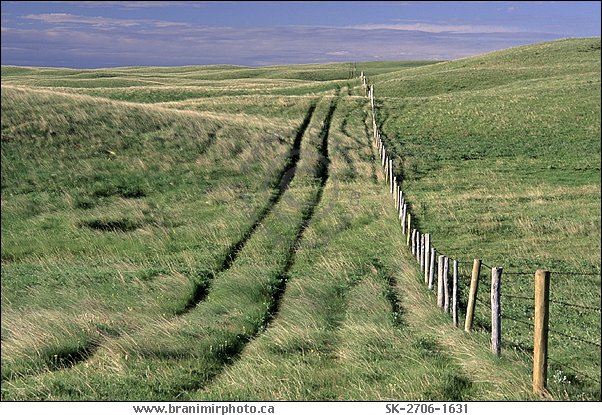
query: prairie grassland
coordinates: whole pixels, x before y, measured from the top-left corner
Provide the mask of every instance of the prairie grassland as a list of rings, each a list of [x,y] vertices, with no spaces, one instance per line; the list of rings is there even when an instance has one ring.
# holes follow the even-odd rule
[[[457,330],[448,329],[449,324],[432,305],[428,294],[418,282],[420,278],[409,258],[380,170],[375,172],[373,156],[363,122],[368,108],[365,101],[346,98],[337,107],[330,136],[331,159],[329,178],[321,205],[305,233],[277,316],[267,330],[245,349],[239,358],[210,384],[190,397],[203,400],[356,400],[360,395],[362,400],[518,400],[531,399],[528,367],[514,358],[499,362],[492,358],[485,347]],[[492,368],[500,375],[490,378]]]
[[[155,318],[136,330],[104,343],[83,365],[77,365],[68,371],[48,373],[13,381],[15,395],[10,399],[109,399],[115,395],[128,400],[163,400],[176,398],[205,384],[267,324],[272,309],[277,306],[278,293],[286,283],[286,269],[294,252],[306,216],[311,215],[311,207],[320,193],[320,185],[316,182],[319,166],[320,134],[323,128],[320,124],[328,108],[328,102],[324,101],[318,105],[300,147],[301,156],[293,178],[279,201],[241,248],[231,266],[213,276],[212,289],[205,298],[188,312],[172,318]]]
[[[544,398],[531,394],[530,330],[504,318],[502,359],[490,355],[486,306],[478,305],[475,330],[469,335],[452,327],[449,318],[438,311],[408,251],[369,138],[372,133],[368,102],[357,79],[349,79],[350,63],[253,68],[229,66],[84,70],[2,67],[2,400],[471,400],[600,399],[599,347],[551,336],[550,394]],[[530,278],[509,274],[548,266],[552,271],[584,275],[577,284],[571,278],[553,279],[552,329],[600,344],[600,190],[599,39],[578,39],[531,46],[445,63],[368,62],[356,65],[376,84],[379,121],[420,229],[433,233],[437,249],[460,260],[463,276],[473,256],[504,267],[503,312],[509,317],[530,322],[532,310]],[[562,303],[578,304],[591,309],[565,307]]]
[[[92,353],[107,337],[119,336],[146,324],[147,319],[162,318],[182,311],[199,290],[210,285],[212,274],[230,255],[230,251],[253,224],[284,169],[293,138],[309,104],[303,102],[280,123],[263,123],[235,116],[205,117],[196,113],[107,101],[93,98],[2,85],[2,377],[6,379],[70,365]]]
[[[552,271],[550,333],[550,388],[567,399],[600,395],[600,39],[578,39],[529,46],[433,66],[389,74],[374,77],[379,105],[379,119],[389,147],[396,155],[395,166],[400,175],[418,225],[425,232],[431,232],[438,252],[460,260],[463,277],[469,277],[473,258],[481,258],[487,265],[504,267],[502,291],[504,335],[506,347],[529,354],[532,350],[533,276],[537,268]],[[477,317],[485,328],[489,319],[486,305],[482,304]]]

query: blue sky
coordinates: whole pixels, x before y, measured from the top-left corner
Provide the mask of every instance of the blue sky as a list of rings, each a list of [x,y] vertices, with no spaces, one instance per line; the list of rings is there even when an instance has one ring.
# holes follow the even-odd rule
[[[213,64],[262,65],[297,63],[342,62],[380,60],[453,59],[514,46],[562,38],[600,36],[600,2],[530,2],[445,1],[421,2],[408,1],[322,2],[288,1],[284,2],[138,1],[23,2],[1,1],[1,64],[12,65],[88,68],[124,66],[168,66]]]

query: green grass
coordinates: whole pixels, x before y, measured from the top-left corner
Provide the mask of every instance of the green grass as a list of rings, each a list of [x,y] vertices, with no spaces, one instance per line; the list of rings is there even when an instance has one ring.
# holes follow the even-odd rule
[[[125,106],[104,101],[2,87],[2,152],[2,332],[4,349],[2,364],[4,378],[43,370],[57,350],[86,347],[104,337],[106,330],[119,333],[136,328],[142,319],[172,314],[183,308],[197,286],[209,283],[208,277],[253,222],[280,169],[284,168],[284,156],[292,141],[293,123],[300,123],[305,105],[298,105],[297,117],[275,128],[269,124],[254,127],[253,123],[223,122],[176,111]],[[230,136],[245,138],[234,144],[223,138]],[[82,319],[82,310],[91,316]]]
[[[224,65],[171,68],[122,68],[91,70],[2,67],[2,400],[598,400],[600,395],[600,348],[555,334],[559,332],[600,344],[600,74],[599,39],[577,39],[518,48],[451,62],[369,62],[356,64],[375,84],[380,125],[419,227],[432,233],[436,248],[459,261],[465,277],[474,256],[504,268],[502,358],[490,355],[487,307],[478,303],[475,329],[470,335],[452,326],[449,318],[438,311],[408,251],[372,147],[370,106],[357,79],[348,79],[350,64],[298,65],[255,68]],[[531,393],[532,328],[510,320],[532,321],[532,274],[538,266],[553,270],[552,288],[549,396],[539,397]],[[486,302],[487,272],[484,268],[480,296]],[[460,283],[465,302],[467,279]]]
[[[395,154],[395,164],[421,231],[432,233],[436,248],[442,253],[460,261],[463,275],[469,277],[472,258],[481,258],[487,265],[504,267],[502,291],[503,312],[508,318],[504,320],[504,340],[508,347],[529,353],[532,348],[532,328],[524,325],[533,321],[533,275],[538,267],[552,271],[552,299],[560,302],[551,304],[550,366],[553,376],[551,388],[566,398],[599,396],[600,382],[600,324],[600,39],[582,39],[529,46],[444,64],[414,70],[413,74],[402,72],[375,78],[379,109],[379,118],[388,148]],[[479,317],[483,323],[489,319],[486,307],[481,306]],[[588,342],[567,338],[562,333]],[[561,303],[573,304],[587,308],[567,306]]]

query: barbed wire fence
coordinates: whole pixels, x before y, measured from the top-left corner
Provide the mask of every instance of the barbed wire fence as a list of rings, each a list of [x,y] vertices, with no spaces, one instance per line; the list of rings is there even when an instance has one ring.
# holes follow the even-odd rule
[[[468,332],[472,330],[477,302],[479,306],[477,326],[491,332],[492,352],[499,356],[501,349],[501,321],[523,327],[522,331],[516,329],[516,337],[533,338],[527,342],[512,338],[505,340],[505,344],[513,344],[527,353],[533,362],[533,391],[540,394],[546,390],[548,374],[548,360],[555,371],[552,379],[559,383],[586,380],[600,385],[600,378],[576,369],[570,364],[548,356],[548,337],[567,339],[574,343],[587,346],[600,356],[600,320],[598,316],[593,336],[597,335],[598,342],[557,329],[553,321],[550,328],[549,305],[578,310],[582,313],[595,313],[600,316],[600,307],[549,298],[550,272],[541,270],[533,271],[515,270],[503,272],[503,268],[489,265],[475,258],[471,267],[470,261],[450,258],[444,255],[434,246],[432,235],[421,231],[415,224],[410,205],[393,168],[393,157],[388,151],[378,124],[374,85],[370,85],[362,70],[359,78],[366,95],[370,100],[372,120],[373,144],[379,156],[379,161],[401,225],[402,234],[412,254],[416,259],[424,276],[425,285],[436,293],[438,307],[445,313],[451,313],[454,327],[459,327],[459,312],[463,309],[465,318],[464,330]],[[501,292],[501,275],[518,280],[523,284],[535,282],[534,297]],[[489,298],[481,299],[478,295],[479,278],[482,270],[491,271],[492,283]],[[580,272],[554,272],[554,277],[600,277],[600,273]],[[526,316],[513,315],[517,301],[522,301]],[[490,323],[483,315],[484,310],[491,311]],[[501,308],[502,301],[510,303],[510,307]],[[571,324],[578,328],[578,320],[572,319]]]

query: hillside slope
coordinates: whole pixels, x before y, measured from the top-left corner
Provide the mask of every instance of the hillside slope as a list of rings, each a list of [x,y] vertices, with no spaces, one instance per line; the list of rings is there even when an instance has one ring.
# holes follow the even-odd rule
[[[357,65],[375,85],[379,122],[417,225],[433,235],[437,248],[460,261],[462,306],[466,295],[466,280],[473,257],[504,268],[502,358],[489,353],[487,273],[483,271],[475,329],[470,335],[452,326],[448,316],[440,312],[409,252],[372,143],[370,106],[358,79],[348,79],[349,64],[309,65],[251,68],[229,66],[84,70],[2,67],[2,400],[526,400],[547,399],[598,400],[600,391],[600,253],[600,39],[577,39],[523,47],[451,62],[374,62]],[[573,338],[551,335],[550,396],[542,397],[531,394],[531,276],[537,267],[546,267],[562,277],[553,279],[552,329]]]
[[[475,57],[372,77],[378,100],[378,119],[388,147],[395,157],[394,163],[413,209],[412,213],[423,232],[431,232],[439,251],[465,264],[464,275],[469,275],[472,258],[481,258],[487,265],[504,267],[502,299],[504,306],[504,333],[508,346],[527,352],[532,348],[533,274],[537,268],[552,271],[552,291],[550,349],[551,369],[557,390],[590,390],[593,396],[599,395],[600,381],[600,38],[564,40],[515,48]],[[488,321],[487,309],[482,307],[481,321]]]

